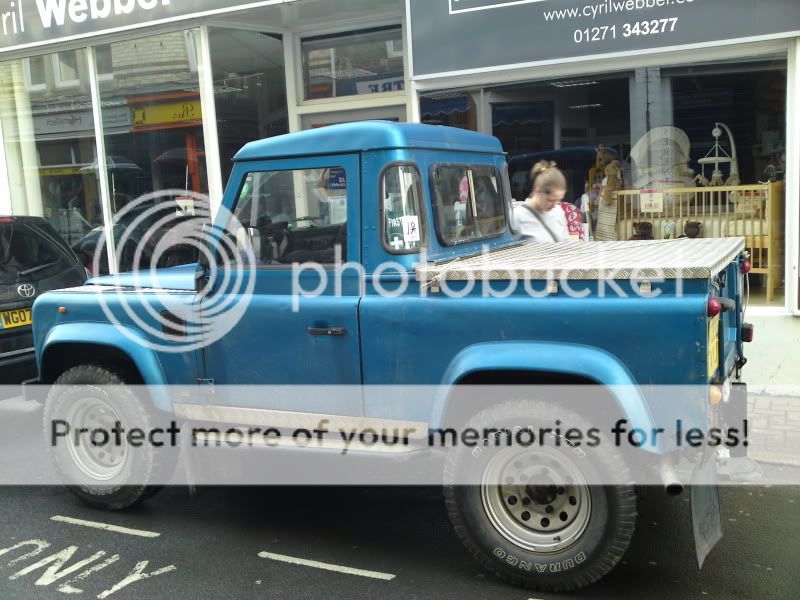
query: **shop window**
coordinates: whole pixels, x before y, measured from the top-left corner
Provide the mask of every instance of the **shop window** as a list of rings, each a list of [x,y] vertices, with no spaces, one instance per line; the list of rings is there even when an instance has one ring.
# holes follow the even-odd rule
[[[65,51],[53,54],[52,59],[56,87],[60,88],[75,87],[80,85],[80,79],[78,53],[75,49],[70,51]]]
[[[437,125],[442,125],[477,131],[477,107],[471,94],[462,92],[452,92],[448,91],[421,95],[420,100],[420,107],[421,121],[426,124]]]
[[[515,101],[511,102],[498,102],[492,103],[492,125],[494,135],[500,139],[506,149],[512,154],[518,154],[536,152],[551,148],[553,139],[554,103],[550,101]]]
[[[98,80],[102,82],[113,80],[113,63],[111,46],[107,45],[99,46],[94,49]]]
[[[391,27],[343,34],[305,38],[301,43],[303,71],[304,98],[308,100],[404,91],[405,83],[402,44],[402,31],[400,27]]]
[[[110,205],[116,225],[117,269],[124,271],[191,262],[197,257],[181,239],[200,220],[208,218],[208,205],[205,196],[208,192],[203,126],[203,108],[200,97],[198,73],[192,68],[198,61],[187,41],[187,32],[179,31],[118,42],[96,48],[99,68],[110,68],[110,82],[100,88],[100,98],[106,156],[105,169],[109,185]],[[167,251],[163,242],[168,239],[176,251]]]
[[[365,108],[305,114],[301,115],[301,129],[306,130],[344,123],[348,123],[369,120],[379,120],[397,123],[407,121],[405,105]]]
[[[347,182],[345,169],[340,167],[261,172],[254,172],[247,175],[235,207],[235,215],[242,227],[237,237],[241,241],[245,235],[250,241],[256,259],[259,264],[291,264],[297,262],[334,263],[339,251],[342,261],[346,261],[347,221]]]
[[[432,167],[431,173],[437,234],[441,243],[448,246],[491,237],[503,233],[506,228],[506,214],[503,187],[498,171],[494,167],[474,165],[470,166],[439,165]]]
[[[759,59],[698,65],[639,68],[627,73],[605,74],[504,86],[483,90],[492,109],[493,131],[508,153],[510,187],[515,200],[522,200],[531,192],[530,168],[540,160],[554,161],[565,174],[568,187],[564,202],[578,207],[593,238],[600,240],[633,240],[687,237],[744,237],[753,262],[754,298],[779,304],[784,268],[786,141],[786,105],[787,67],[785,59]],[[568,214],[576,212],[570,207],[562,207]]]
[[[0,114],[7,172],[10,189],[11,208],[14,215],[44,216],[68,246],[74,247],[93,236],[92,230],[103,222],[95,156],[95,139],[90,96],[88,90],[86,55],[83,49],[67,53],[45,55],[0,63],[0,79],[8,83],[0,88],[0,104],[6,108]],[[65,74],[70,78],[77,78],[77,86],[59,89],[43,87],[37,94],[25,93],[34,85],[41,85],[50,66],[65,60]]]
[[[37,56],[23,59],[23,67],[26,85],[28,91],[35,92],[42,91],[47,88],[47,83],[45,63],[45,56]]]
[[[421,186],[419,172],[414,165],[394,165],[385,170],[381,182],[381,217],[384,247],[392,253],[402,253],[417,252],[424,241],[421,206]]]
[[[195,34],[191,31],[183,31],[186,47],[186,53],[189,64],[189,68],[191,72],[198,72],[198,52],[195,41]]]
[[[288,133],[288,117],[286,93],[283,42],[280,35],[220,28],[209,28],[209,41],[214,83],[214,92],[221,165],[223,181],[227,180],[233,165],[232,158],[244,144],[254,140]]]

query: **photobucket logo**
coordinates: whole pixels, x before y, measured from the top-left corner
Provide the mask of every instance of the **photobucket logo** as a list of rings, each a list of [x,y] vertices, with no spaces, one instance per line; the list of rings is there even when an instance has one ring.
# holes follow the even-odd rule
[[[626,267],[612,268],[587,264],[569,268],[541,270],[533,266],[523,267],[498,264],[493,259],[492,252],[487,245],[477,260],[470,258],[456,258],[444,263],[429,263],[427,253],[423,248],[416,267],[411,268],[396,261],[383,262],[369,274],[359,262],[342,262],[341,247],[335,248],[335,259],[332,265],[312,262],[294,263],[292,267],[292,311],[299,311],[302,300],[323,296],[342,296],[345,289],[350,296],[355,292],[355,283],[360,296],[365,295],[368,283],[373,294],[390,299],[413,292],[423,297],[434,294],[452,298],[478,297],[487,298],[504,298],[522,295],[533,298],[557,296],[571,298],[656,298],[662,295],[670,281],[670,293],[682,298],[684,291],[684,274],[681,268],[666,270],[655,267]],[[601,251],[596,264],[603,264]]]
[[[217,223],[227,224],[211,226],[210,204],[206,195],[180,190],[164,190],[142,196],[127,204],[114,215],[113,226],[116,264],[124,274],[98,290],[99,303],[106,317],[127,337],[136,343],[160,352],[181,353],[196,350],[214,343],[231,331],[244,315],[254,290],[256,261],[249,236],[235,217],[221,207]],[[92,270],[99,272],[106,253],[106,232],[102,233],[94,253]],[[179,265],[188,265],[185,270],[168,269]]]

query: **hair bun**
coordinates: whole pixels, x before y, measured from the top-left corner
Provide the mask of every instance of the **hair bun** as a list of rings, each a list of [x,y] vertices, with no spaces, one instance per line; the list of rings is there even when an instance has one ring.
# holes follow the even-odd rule
[[[532,169],[532,173],[534,178],[544,172],[552,168],[556,168],[556,163],[551,161],[542,160],[535,164]]]

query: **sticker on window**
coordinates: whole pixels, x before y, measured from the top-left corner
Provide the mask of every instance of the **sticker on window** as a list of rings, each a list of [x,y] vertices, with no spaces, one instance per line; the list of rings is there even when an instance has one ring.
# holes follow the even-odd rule
[[[406,242],[420,242],[420,235],[418,217],[415,215],[401,217],[403,236],[403,240]]]

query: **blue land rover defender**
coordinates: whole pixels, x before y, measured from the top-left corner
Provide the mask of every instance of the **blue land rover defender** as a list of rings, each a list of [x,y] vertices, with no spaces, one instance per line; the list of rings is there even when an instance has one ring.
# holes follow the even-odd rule
[[[743,283],[748,264],[742,238],[523,245],[515,234],[506,160],[500,144],[494,137],[446,127],[362,121],[254,141],[240,151],[199,263],[161,270],[96,277],[80,287],[45,293],[33,305],[33,326],[40,384],[54,384],[45,404],[45,420],[72,419],[73,427],[158,414],[182,421],[291,428],[322,419],[333,432],[339,424],[379,428],[400,423],[423,427],[426,435],[448,426],[479,425],[500,433],[555,419],[590,426],[599,419],[650,432],[664,422],[686,419],[707,429],[731,425],[744,417],[745,390],[740,378],[749,326],[744,323]],[[544,590],[572,590],[597,580],[617,565],[635,532],[638,476],[620,447],[567,444],[551,447],[542,466],[528,466],[525,448],[490,452],[485,438],[477,446],[449,448],[442,468],[447,508],[458,535],[481,564],[504,580]],[[93,506],[122,510],[154,494],[157,453],[105,453],[68,445],[53,449],[53,461],[66,478],[80,472],[85,482],[70,489]],[[640,449],[673,492],[680,488],[671,478],[675,443],[656,443]],[[319,391],[293,397],[214,393],[225,386],[313,386]],[[370,389],[387,386],[430,386],[440,391],[429,397],[411,395],[390,401]],[[587,405],[534,391],[542,386],[600,390]],[[148,396],[103,394],[101,385],[147,385]],[[647,390],[674,386],[692,390],[678,400],[662,401]],[[455,406],[455,389],[488,389]],[[342,385],[364,391],[354,394],[326,395]],[[229,303],[232,307],[220,329],[215,320]],[[700,518],[714,518],[713,500]],[[190,386],[202,387],[205,394],[186,393]],[[197,332],[182,326],[199,320]]]

